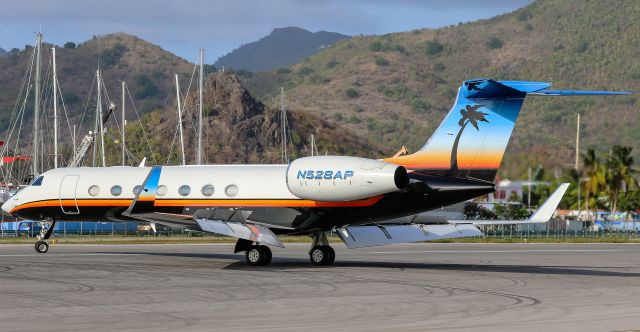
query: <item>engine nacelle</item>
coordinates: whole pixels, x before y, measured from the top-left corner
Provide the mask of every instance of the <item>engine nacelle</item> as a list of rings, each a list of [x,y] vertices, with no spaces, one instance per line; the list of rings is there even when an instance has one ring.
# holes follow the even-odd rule
[[[335,156],[316,156],[297,159],[291,163],[287,171],[287,185],[290,192],[299,198],[320,201],[346,201],[362,199],[395,191],[408,185],[409,178],[404,167],[376,160],[355,157]]]

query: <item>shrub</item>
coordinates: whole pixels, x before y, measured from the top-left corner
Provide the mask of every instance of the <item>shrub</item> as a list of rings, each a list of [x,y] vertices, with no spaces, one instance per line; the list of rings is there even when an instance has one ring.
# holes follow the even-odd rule
[[[387,66],[389,63],[385,58],[381,57],[376,57],[375,60],[375,64],[379,66]]]
[[[357,117],[354,115],[352,115],[347,121],[347,122],[355,124],[361,123],[361,120]]]
[[[520,21],[525,21],[533,17],[533,15],[527,10],[523,10],[517,15],[517,19]]]
[[[355,89],[353,88],[349,88],[345,90],[345,95],[349,98],[356,98],[360,96],[359,92]]]
[[[288,74],[292,71],[288,68],[280,68],[277,70],[277,74],[281,75],[286,74]]]
[[[503,41],[499,39],[500,38],[494,36],[489,38],[486,43],[487,47],[488,47],[491,49],[498,49],[502,47],[503,45]]]
[[[336,121],[340,121],[344,118],[343,117],[342,113],[334,113],[332,116],[332,118]]]
[[[382,47],[382,45],[379,41],[375,41],[371,43],[370,42],[369,49],[370,51],[375,52],[381,51]]]
[[[427,111],[427,110],[431,108],[431,106],[428,102],[424,100],[419,98],[416,98],[411,101],[411,107],[414,112],[419,113],[423,113]]]
[[[147,76],[143,74],[138,76],[135,81],[135,94],[136,98],[143,99],[156,96],[158,95],[159,91],[157,87],[151,79]]]
[[[74,49],[76,48],[76,44],[73,42],[66,42],[63,46],[64,48],[69,49]]]
[[[315,71],[312,68],[308,67],[302,67],[298,72],[299,75],[305,77],[309,75]]]
[[[331,69],[336,67],[339,63],[334,59],[333,59],[327,63],[326,66],[327,69]]]
[[[578,43],[574,46],[574,52],[580,54],[578,53],[582,53],[587,50],[588,46],[588,45],[586,41],[582,41]]]
[[[427,41],[425,50],[427,55],[435,55],[441,53],[444,49],[444,45],[438,42],[439,41],[431,40],[433,41]]]
[[[116,43],[110,48],[103,51],[100,56],[101,64],[105,66],[112,66],[118,63],[126,50],[127,50],[125,46],[119,43]]]

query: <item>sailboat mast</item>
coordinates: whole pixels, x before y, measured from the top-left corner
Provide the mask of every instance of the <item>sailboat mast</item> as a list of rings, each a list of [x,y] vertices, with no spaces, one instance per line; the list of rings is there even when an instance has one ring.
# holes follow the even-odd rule
[[[98,98],[97,117],[99,122],[100,136],[101,149],[102,167],[106,167],[105,149],[104,140],[104,125],[102,119],[102,106],[100,90],[102,88],[102,84],[99,85],[100,88],[98,94],[99,92]],[[100,71],[98,69],[98,78],[101,83],[102,83],[102,79]]]
[[[96,72],[96,78],[97,94],[96,101],[97,99],[96,112],[94,122],[94,129],[93,133],[94,137],[94,143],[92,149],[93,153],[92,154],[92,167],[96,166],[97,145],[98,135],[99,121],[100,119],[98,111],[98,105],[100,104],[101,94],[101,90],[100,85],[101,85],[99,77],[99,68]]]
[[[286,164],[290,161],[289,160],[287,149],[287,128],[286,114],[284,98],[284,91],[282,87],[281,89],[280,103],[281,111],[281,118],[282,140],[282,162]]]
[[[204,79],[204,66],[203,62],[204,56],[204,49],[200,49],[199,58],[199,67],[200,65],[199,74],[199,105],[198,128],[197,158],[196,164],[202,164],[202,130],[203,126],[202,122],[203,114],[203,101]]]
[[[32,158],[33,164],[32,170],[33,176],[37,176],[39,173],[39,121],[40,99],[41,70],[41,55],[42,37],[42,33],[38,33],[36,39],[36,71],[35,84],[34,107],[34,115],[33,138],[33,154]]]
[[[52,49],[53,71],[53,100],[54,114],[53,118],[54,136],[54,168],[58,168],[58,110],[57,108],[58,104],[57,97],[58,93],[56,63],[56,49],[54,46]]]
[[[121,117],[122,129],[122,133],[121,137],[122,143],[121,155],[122,159],[122,166],[125,166],[126,161],[125,158],[125,153],[126,145],[125,138],[126,140],[125,129],[126,120],[125,117],[125,92],[126,84],[123,80],[121,83],[122,88],[121,95],[122,93]]]
[[[181,153],[182,161],[182,165],[186,165],[185,157],[184,140],[183,133],[182,118],[181,99],[180,95],[179,78],[178,74],[175,74],[176,91],[178,118],[178,122],[180,139]]]

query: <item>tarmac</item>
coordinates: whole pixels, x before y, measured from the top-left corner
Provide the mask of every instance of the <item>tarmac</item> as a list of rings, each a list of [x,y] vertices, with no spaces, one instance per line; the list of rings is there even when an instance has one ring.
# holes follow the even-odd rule
[[[329,267],[317,267],[309,264],[307,252],[309,244],[286,244],[288,249],[273,249],[273,263],[267,267],[251,267],[245,264],[243,254],[232,254],[232,244],[151,245],[53,245],[48,254],[37,254],[31,245],[0,245],[0,331],[103,331],[107,330],[170,331],[275,331],[423,331],[427,330],[478,331],[515,330],[520,331],[615,331],[640,329],[640,244],[478,244],[430,243],[348,250],[344,245],[336,245],[336,263]]]

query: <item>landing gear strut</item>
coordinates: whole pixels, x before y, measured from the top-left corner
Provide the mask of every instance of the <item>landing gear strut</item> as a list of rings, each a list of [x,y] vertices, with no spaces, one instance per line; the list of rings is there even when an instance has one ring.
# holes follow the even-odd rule
[[[52,236],[56,222],[53,218],[51,221],[44,221],[40,222],[41,227],[40,234],[37,236],[38,240],[35,244],[35,248],[36,252],[41,253],[45,253],[48,251],[49,247],[47,240]]]
[[[334,263],[335,259],[335,252],[332,247],[329,246],[329,243],[325,233],[324,232],[320,232],[313,235],[313,243],[312,247],[309,252],[310,262],[315,265],[330,265]]]

